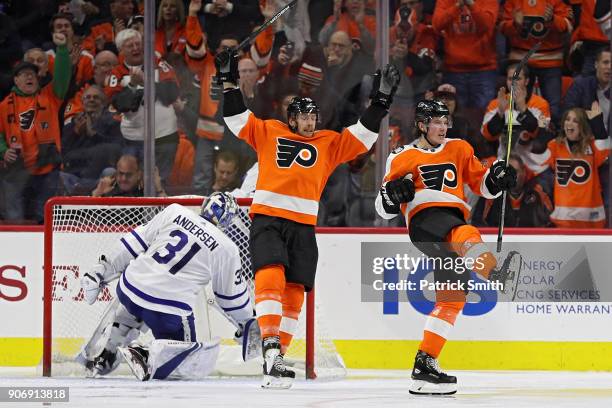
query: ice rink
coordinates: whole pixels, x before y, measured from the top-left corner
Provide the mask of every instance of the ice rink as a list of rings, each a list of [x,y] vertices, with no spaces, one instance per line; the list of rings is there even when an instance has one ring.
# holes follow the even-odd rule
[[[204,381],[177,382],[152,381],[143,383],[129,377],[104,379],[8,377],[4,374],[0,377],[0,387],[69,386],[70,403],[52,403],[56,407],[110,408],[119,407],[175,408],[182,407],[233,407],[237,408],[256,407],[274,408],[279,407],[347,408],[364,407],[511,407],[552,407],[556,408],[575,407],[612,407],[612,373],[576,372],[456,371],[450,373],[458,375],[459,391],[455,396],[443,397],[412,396],[408,393],[409,371],[371,371],[351,370],[346,379],[330,381],[312,381],[298,380],[290,390],[261,390],[258,378],[236,378],[226,379],[214,378]],[[42,407],[41,403],[0,403],[1,407]]]

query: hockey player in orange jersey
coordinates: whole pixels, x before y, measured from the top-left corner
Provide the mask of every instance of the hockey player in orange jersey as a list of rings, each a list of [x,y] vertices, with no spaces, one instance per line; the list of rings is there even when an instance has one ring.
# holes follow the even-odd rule
[[[272,120],[260,120],[245,107],[240,89],[236,85],[238,77],[236,51],[226,50],[217,55],[218,77],[222,78],[224,86],[223,112],[225,121],[232,133],[252,146],[257,151],[259,174],[250,212],[253,219],[250,234],[250,244],[255,281],[256,312],[262,335],[264,360],[262,388],[289,388],[296,374],[285,367],[283,357],[295,332],[304,298],[304,292],[313,289],[318,255],[314,227],[316,223],[320,196],[329,176],[338,165],[368,151],[376,141],[381,120],[387,113],[400,80],[400,74],[394,66],[388,65],[375,75],[370,105],[364,112],[358,122],[339,133],[328,130],[316,130],[319,113],[318,105],[310,98],[295,97],[287,108],[288,123]]]
[[[495,269],[498,263],[483,241],[476,227],[466,224],[470,209],[465,200],[463,185],[468,184],[473,192],[487,198],[494,198],[516,185],[516,171],[500,160],[487,169],[474,155],[473,148],[463,139],[446,139],[449,110],[441,101],[421,101],[417,106],[415,119],[418,137],[412,144],[396,148],[389,156],[386,167],[387,171],[375,203],[378,214],[385,219],[392,219],[401,213],[405,217],[411,242],[427,256],[433,258],[462,258],[474,260],[474,271],[488,280],[503,284],[505,294],[512,300],[516,290],[516,282],[520,273],[521,257],[517,252],[510,252],[500,269]],[[413,382],[408,390],[414,394],[452,394],[456,392],[457,378],[441,372],[437,360],[457,317],[465,304],[467,291],[451,290],[437,290],[435,305],[426,322],[423,338],[416,355],[412,375]],[[438,282],[466,282],[469,274],[447,269],[434,269],[434,279]]]

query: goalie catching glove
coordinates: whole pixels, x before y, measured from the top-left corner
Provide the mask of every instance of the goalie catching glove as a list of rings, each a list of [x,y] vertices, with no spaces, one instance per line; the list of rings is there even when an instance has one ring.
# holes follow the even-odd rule
[[[231,83],[237,85],[239,77],[238,68],[238,54],[236,50],[232,49],[225,49],[217,54],[215,58],[215,66],[217,70],[217,84],[222,86],[224,82]]]
[[[380,193],[384,210],[390,214],[398,214],[400,211],[400,204],[409,202],[413,200],[415,195],[415,187],[410,175],[407,175],[406,177],[388,181],[383,184],[380,190]]]
[[[496,195],[501,191],[505,190],[509,190],[516,186],[517,182],[517,174],[515,169],[511,166],[507,166],[505,161],[500,160],[493,163],[485,180],[485,183],[487,188],[491,194]]]
[[[85,299],[90,306],[96,301],[100,291],[108,282],[119,276],[113,272],[113,266],[107,261],[105,256],[103,255],[99,258],[99,262],[92,267],[90,271],[85,273],[81,279],[81,286],[84,292]]]
[[[382,105],[385,109],[389,109],[400,82],[400,74],[396,67],[391,64],[387,64],[382,71],[379,68],[373,76],[373,84],[372,91],[370,95],[373,104],[377,104]]]

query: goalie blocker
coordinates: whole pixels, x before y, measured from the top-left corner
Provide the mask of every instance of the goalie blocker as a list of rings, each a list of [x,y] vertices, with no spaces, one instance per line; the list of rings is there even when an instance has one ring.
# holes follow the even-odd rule
[[[116,300],[109,306],[96,330],[77,358],[86,368],[91,376],[110,374],[120,362],[119,352],[139,379],[195,379],[208,375],[214,368],[219,349],[219,338],[203,343],[197,341],[193,312],[198,293],[205,284],[211,283],[216,303],[227,318],[237,328],[236,341],[243,345],[243,359],[249,359],[261,353],[259,329],[253,318],[253,307],[247,285],[240,277],[241,264],[238,248],[218,227],[229,227],[238,209],[235,200],[227,194],[215,193],[204,201],[200,216],[177,204],[171,205],[158,214],[148,223],[129,232],[84,276],[81,282],[88,304],[95,302],[101,288],[114,279],[119,278]],[[155,339],[151,345],[135,345],[130,343],[141,333],[150,329]]]

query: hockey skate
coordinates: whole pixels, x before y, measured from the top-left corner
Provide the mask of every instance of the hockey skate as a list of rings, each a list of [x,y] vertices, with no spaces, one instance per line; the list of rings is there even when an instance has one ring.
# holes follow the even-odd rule
[[[291,387],[295,376],[295,372],[286,368],[283,357],[280,353],[280,340],[278,336],[264,338],[262,343],[264,358],[262,388],[268,388],[287,389]]]
[[[148,357],[148,350],[138,346],[129,346],[125,347],[119,347],[118,350],[121,354],[130,368],[133,373],[138,379],[142,381],[146,381],[150,379],[150,372],[149,367],[147,363]]]
[[[105,348],[100,355],[92,360],[85,361],[86,376],[92,378],[109,374],[111,372],[118,366],[119,362],[117,359],[117,355]]]
[[[507,256],[502,265],[501,268],[492,270],[489,276],[489,281],[494,282],[498,282],[503,285],[503,289],[500,289],[499,294],[500,300],[513,301],[516,296],[522,264],[522,257],[517,251],[510,251]]]
[[[420,350],[416,354],[414,365],[411,377],[413,381],[409,389],[409,393],[417,395],[450,395],[456,393],[457,389],[457,380],[455,376],[449,376],[441,371],[438,361],[430,355]]]

